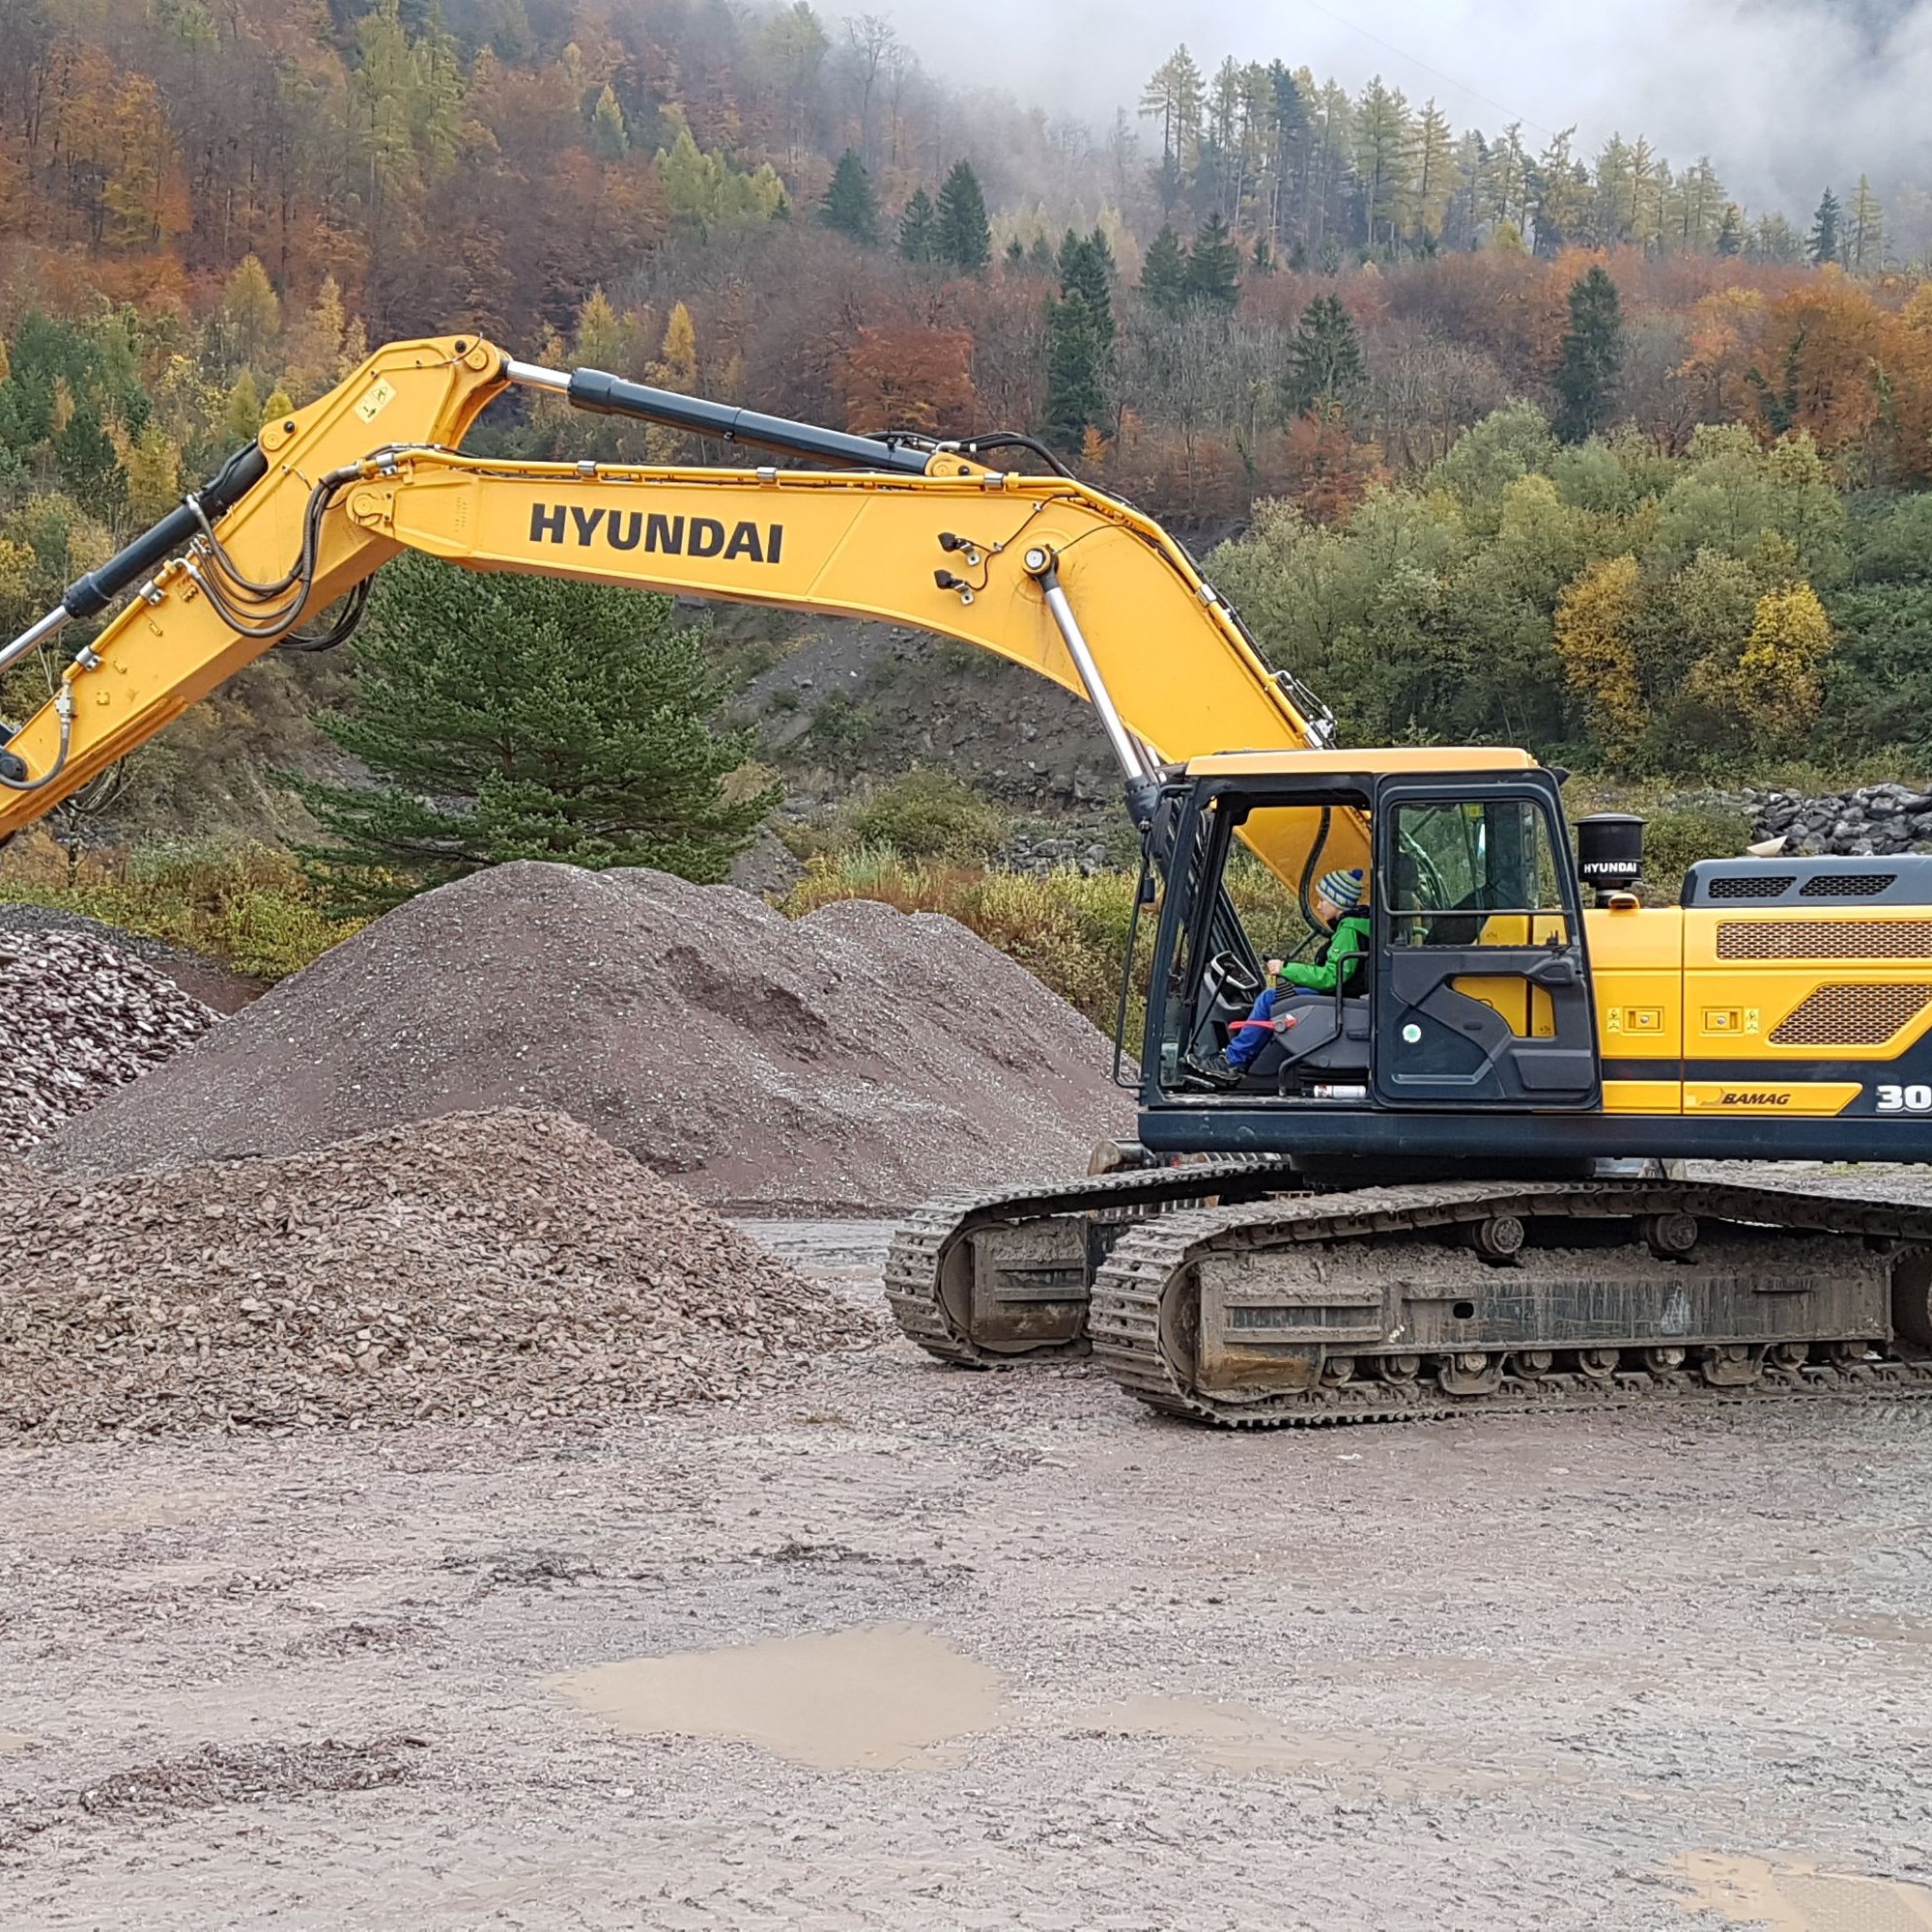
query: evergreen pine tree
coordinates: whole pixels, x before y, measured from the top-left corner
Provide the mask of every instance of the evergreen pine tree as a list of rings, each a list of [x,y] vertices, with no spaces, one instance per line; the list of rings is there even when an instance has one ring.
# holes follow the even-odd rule
[[[916,189],[908,201],[902,213],[898,233],[898,252],[904,260],[917,264],[928,264],[936,259],[937,238],[936,214],[931,198],[923,186]]]
[[[818,214],[823,224],[866,248],[877,245],[879,239],[879,220],[877,203],[871,180],[856,151],[847,148],[838,163]]]
[[[1043,233],[1037,237],[1026,253],[1026,260],[1029,267],[1041,272],[1053,272],[1057,266],[1056,257],[1052,246]]]
[[[1266,234],[1257,234],[1250,256],[1250,265],[1254,273],[1264,276],[1274,274],[1277,264]]]
[[[1624,332],[1616,285],[1601,266],[1593,266],[1569,291],[1570,325],[1562,340],[1561,360],[1554,379],[1560,405],[1553,425],[1559,438],[1568,442],[1580,442],[1605,425],[1613,407],[1624,353]]]
[[[1111,297],[1117,267],[1103,230],[1096,226],[1086,238],[1068,229],[1054,263],[1065,291],[1078,290],[1106,321],[1106,339],[1110,345],[1113,338]]]
[[[1363,353],[1354,322],[1338,296],[1331,294],[1316,298],[1303,311],[1288,350],[1289,370],[1282,386],[1286,414],[1296,415],[1336,403],[1364,376]]]
[[[1186,253],[1171,226],[1164,224],[1144,255],[1139,288],[1143,298],[1157,313],[1173,316],[1185,307],[1190,289],[1189,267]]]
[[[1742,252],[1744,245],[1744,235],[1741,211],[1736,203],[1729,203],[1725,208],[1716,239],[1715,249],[1719,257],[1734,257]]]
[[[1832,190],[1828,185],[1818,207],[1808,242],[1809,258],[1813,266],[1822,266],[1838,261],[1840,252],[1840,236],[1841,207]]]
[[[1211,212],[1200,225],[1188,260],[1188,292],[1191,298],[1232,311],[1238,298],[1240,252],[1223,216],[1217,211]]]
[[[1005,250],[1005,259],[1008,266],[1015,270],[1026,268],[1029,252],[1018,237],[1014,236],[1009,242]]]
[[[1048,305],[1048,376],[1043,426],[1046,439],[1060,449],[1078,451],[1105,412],[1107,372],[1116,329],[1111,303],[1112,258],[1103,234],[1097,229],[1084,239],[1069,229],[1058,254],[1062,296]]]
[[[128,497],[128,482],[112,440],[95,405],[77,405],[51,439],[63,485],[86,512],[112,526],[125,519]],[[252,428],[234,441],[251,441],[262,426],[262,415],[258,405]]]
[[[355,712],[322,714],[323,730],[376,776],[372,786],[290,781],[336,844],[303,853],[329,880],[342,903],[377,909],[415,891],[508,860],[546,859],[588,867],[645,864],[702,882],[718,882],[776,800],[771,790],[731,801],[724,781],[750,754],[748,735],[720,733],[713,724],[724,692],[708,663],[701,632],[676,625],[672,600],[565,581],[465,572],[423,556],[406,555],[382,576],[360,645]]]
[[[990,264],[992,250],[990,230],[982,189],[970,163],[963,159],[955,163],[941,187],[936,209],[936,250],[938,259],[975,274]]]

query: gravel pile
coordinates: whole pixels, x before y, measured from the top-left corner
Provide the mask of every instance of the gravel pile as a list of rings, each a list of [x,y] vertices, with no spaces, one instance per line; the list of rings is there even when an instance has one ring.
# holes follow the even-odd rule
[[[874,1338],[868,1318],[803,1280],[686,1195],[563,1117],[508,1111],[411,1124],[293,1158],[233,1162],[71,1186],[27,1188],[18,1166],[0,1179],[0,1434],[57,1439],[217,1428],[407,1422],[426,1418],[528,1419],[741,1397],[783,1383],[809,1356]]]
[[[0,937],[21,933],[71,932],[98,939],[121,953],[146,962],[163,977],[220,1014],[233,1013],[262,994],[263,985],[211,956],[177,944],[98,920],[85,914],[20,901],[0,901]]]
[[[1810,798],[1776,790],[1745,793],[1754,820],[1754,838],[1759,840],[1783,837],[1786,852],[1806,856],[1832,855],[1864,857],[1932,849],[1932,795],[1899,783],[1881,783],[1839,794]]]
[[[759,1212],[891,1212],[941,1188],[996,1183],[1037,1173],[1082,1172],[1094,1140],[1130,1128],[1128,1102],[1110,1083],[1111,1043],[1030,974],[951,920],[852,900],[793,923],[752,895],[636,868],[601,871],[526,862],[482,871],[406,904],[267,994],[196,1049],[72,1123],[44,1153],[71,1171],[99,1174],[320,1146],[406,1121],[503,1106],[565,1112],[708,1202]]]
[[[106,1093],[155,1067],[208,1032],[217,1015],[161,972],[91,934],[58,930],[0,929],[0,1147],[21,1151],[40,1143],[65,1120],[90,1107]]]

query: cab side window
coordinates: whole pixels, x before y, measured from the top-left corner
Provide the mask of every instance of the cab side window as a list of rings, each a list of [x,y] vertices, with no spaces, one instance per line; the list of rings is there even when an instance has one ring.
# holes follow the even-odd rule
[[[1405,947],[1536,944],[1569,935],[1549,817],[1542,805],[1526,800],[1406,803],[1398,807],[1395,875],[1384,883],[1392,945]]]

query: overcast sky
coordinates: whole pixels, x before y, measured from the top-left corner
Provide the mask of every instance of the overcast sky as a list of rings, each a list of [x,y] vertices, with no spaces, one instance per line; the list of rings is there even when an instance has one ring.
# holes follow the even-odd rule
[[[1492,130],[1520,118],[1530,145],[1574,122],[1587,150],[1613,131],[1645,132],[1678,166],[1708,152],[1732,191],[1752,203],[1809,210],[1827,180],[1844,193],[1861,171],[1932,183],[1932,0],[857,0],[850,11],[886,11],[931,71],[1000,86],[1025,101],[1105,128],[1118,104],[1132,105],[1148,73],[1181,40],[1209,72],[1225,54],[1306,65],[1355,89],[1377,71],[1418,103],[1433,93],[1457,127]]]

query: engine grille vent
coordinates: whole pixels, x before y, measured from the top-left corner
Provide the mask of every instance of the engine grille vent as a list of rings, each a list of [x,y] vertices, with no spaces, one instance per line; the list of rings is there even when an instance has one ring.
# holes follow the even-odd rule
[[[1708,897],[1714,900],[1750,899],[1754,900],[1774,898],[1788,892],[1797,881],[1797,874],[1776,874],[1772,875],[1729,876],[1713,879],[1706,888]]]
[[[1932,984],[1832,984],[1818,987],[1770,1034],[1771,1044],[1853,1047],[1880,1045],[1890,1039],[1932,1003]]]
[[[1919,918],[1905,920],[1834,920],[1771,919],[1759,921],[1726,920],[1718,923],[1717,955],[1723,960],[1845,959],[1932,959],[1932,920]]]
[[[1798,895],[1806,898],[1841,898],[1876,896],[1888,891],[1895,884],[1898,875],[1894,872],[1873,872],[1848,873],[1830,872],[1817,874],[1805,882]]]

